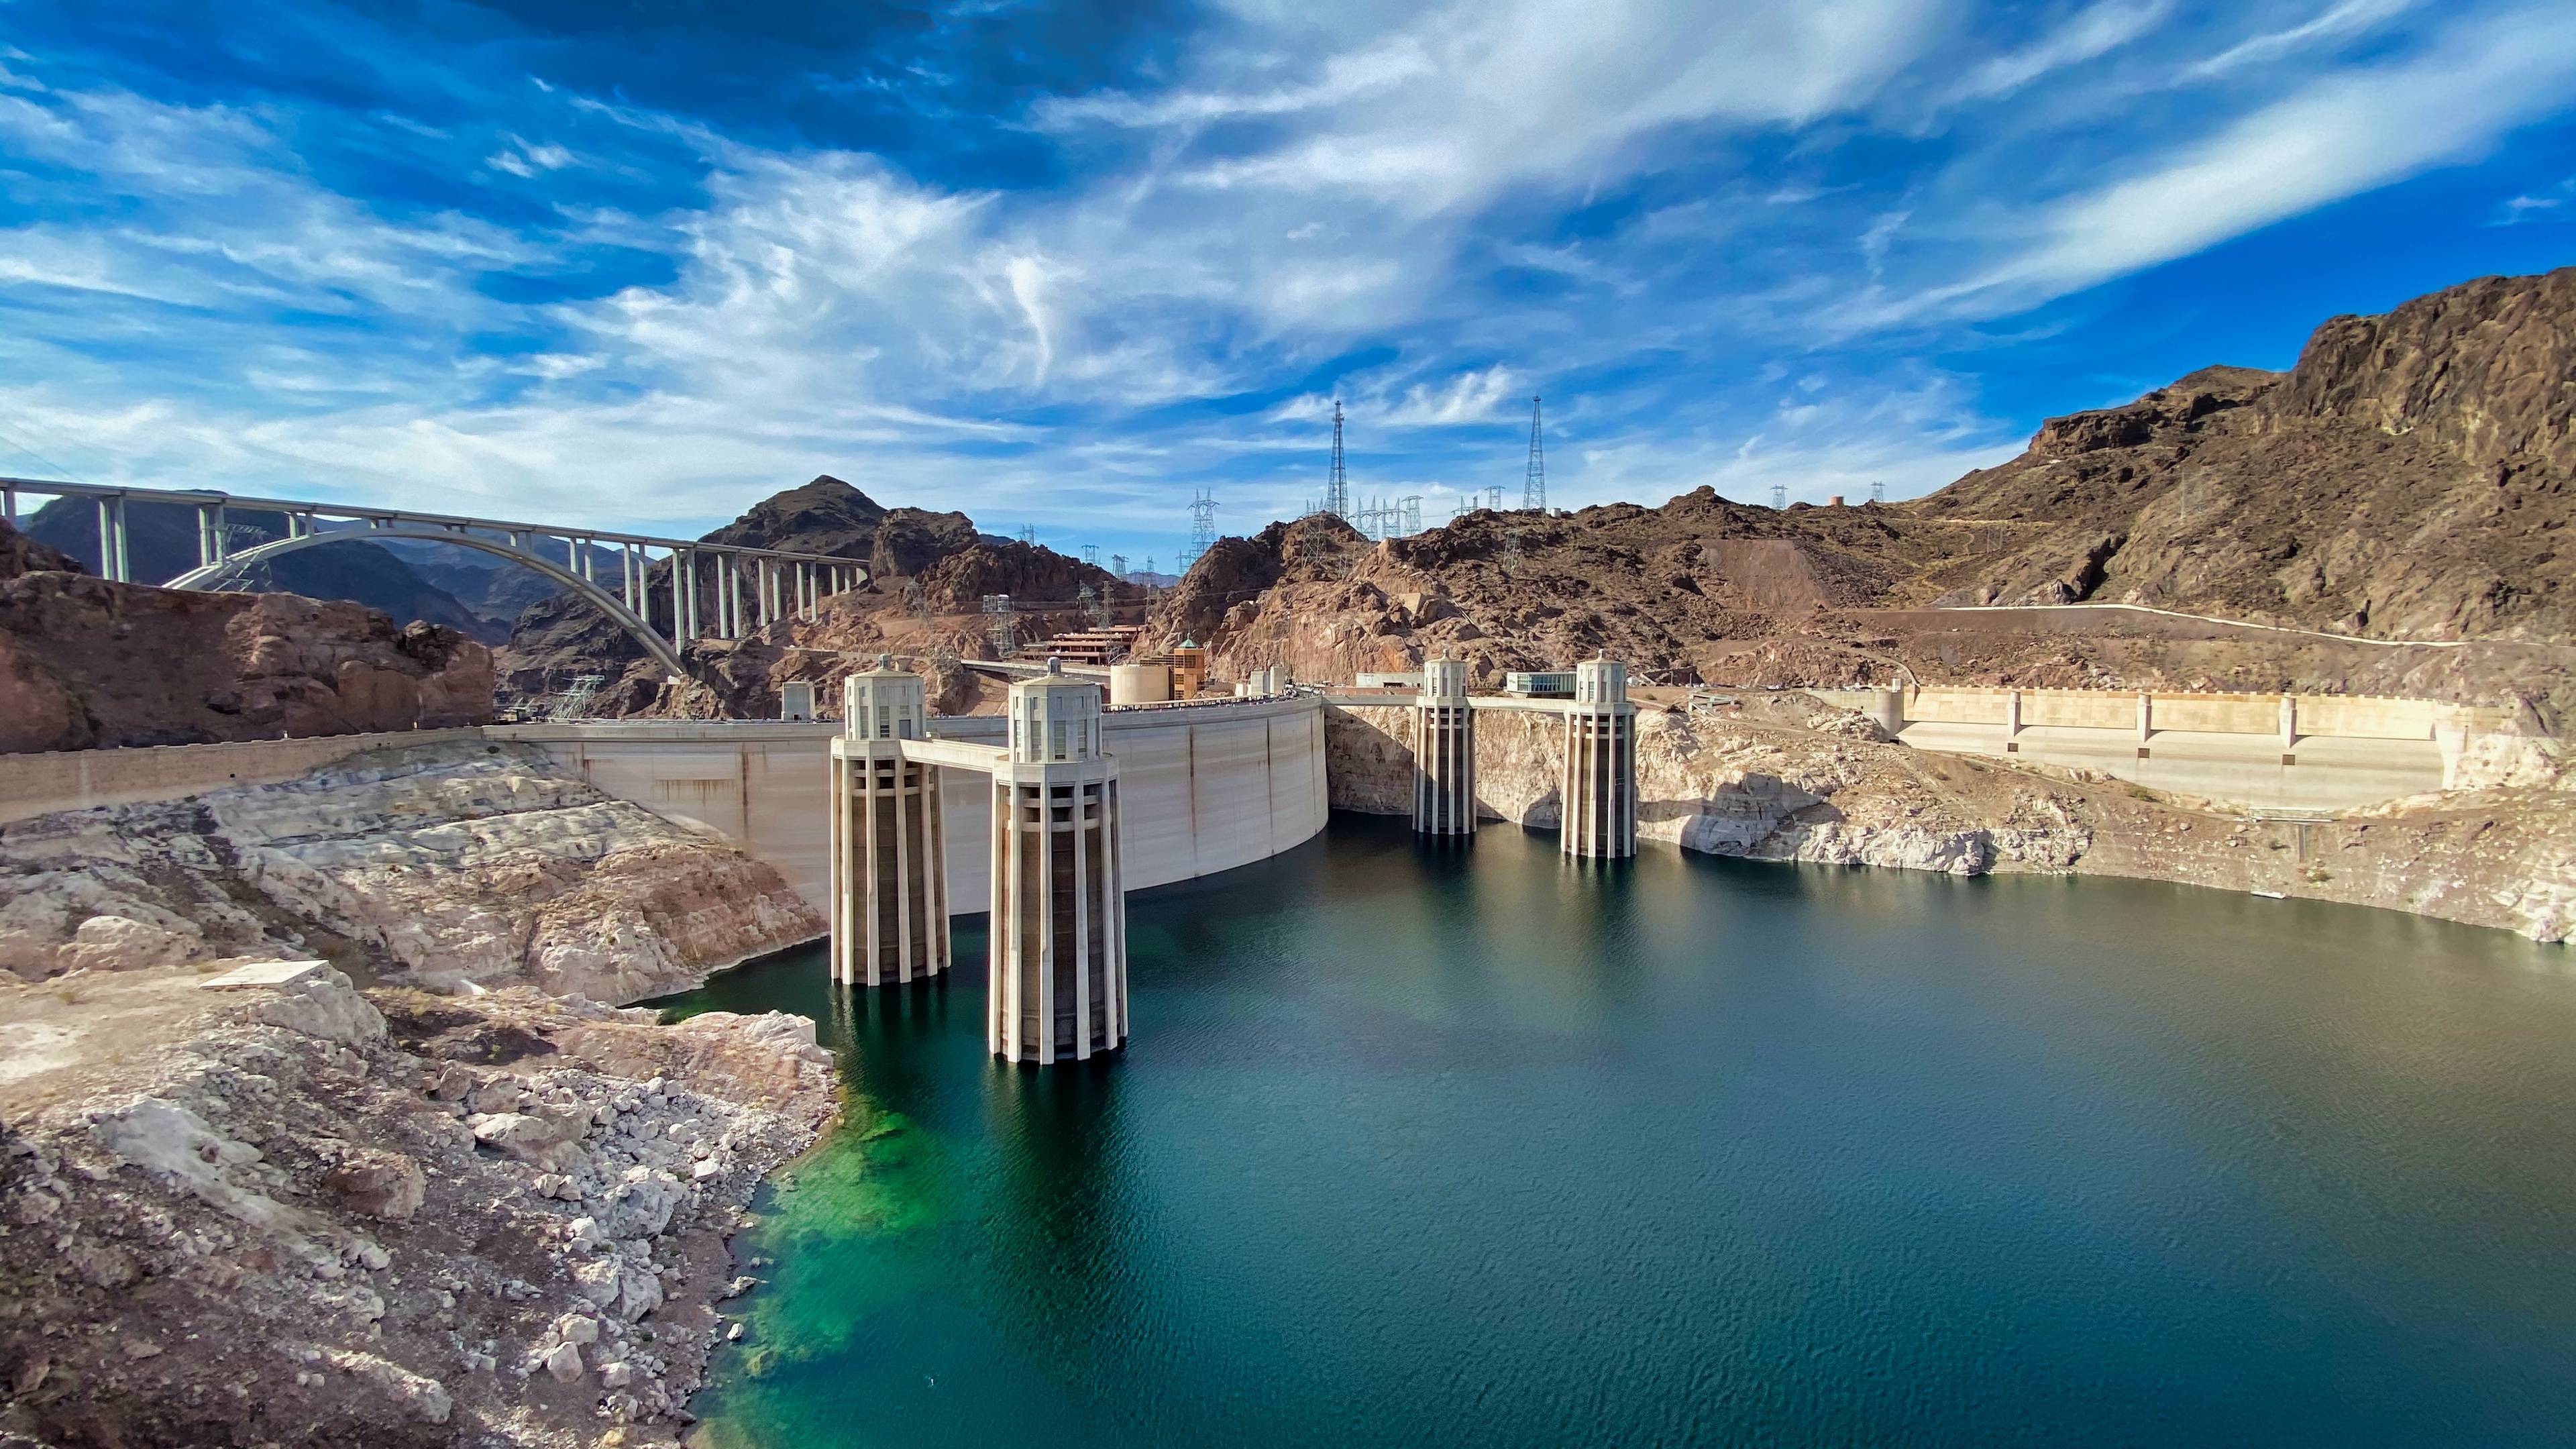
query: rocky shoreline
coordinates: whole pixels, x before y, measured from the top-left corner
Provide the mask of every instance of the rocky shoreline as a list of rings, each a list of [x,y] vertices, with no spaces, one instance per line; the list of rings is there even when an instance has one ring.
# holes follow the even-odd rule
[[[0,1445],[293,1444],[589,1446],[673,1441],[727,1323],[715,1306],[744,1288],[724,1244],[764,1176],[808,1147],[838,1107],[832,1062],[803,1017],[713,1013],[665,1027],[654,1012],[597,1004],[658,996],[821,933],[822,921],[775,872],[734,845],[602,794],[531,748],[472,741],[369,751],[289,782],[43,816],[0,829]],[[322,958],[287,987],[208,990],[230,967],[285,958]]]
[[[2104,874],[2396,909],[2560,942],[2576,936],[2576,816],[2566,775],[2545,742],[2483,764],[2469,789],[2404,800],[2328,822],[2254,821],[2240,808],[2152,791],[2101,774],[1920,751],[1893,742],[1871,721],[1796,693],[1752,697],[1738,717],[1717,721],[1649,707],[1638,714],[1639,836],[1693,850],[1757,860],[1922,869],[1969,875],[1996,872]],[[1411,810],[1410,708],[1339,705],[1326,711],[1333,807],[1381,815]],[[1552,717],[1497,712],[1478,715],[1477,796],[1495,817],[1540,828],[1555,826],[1561,749]]]
[[[649,1012],[554,1000],[522,987],[460,999],[395,987],[363,991],[326,966],[283,988],[208,991],[206,968],[167,967],[66,987],[2,987],[13,1050],[0,1092],[12,1123],[0,1144],[1,1443],[12,1433],[39,1444],[470,1444],[552,1446],[675,1442],[714,1346],[737,1333],[717,1306],[745,1289],[724,1245],[762,1177],[807,1148],[835,1108],[832,1062],[802,1017],[709,1014],[666,1028]]]

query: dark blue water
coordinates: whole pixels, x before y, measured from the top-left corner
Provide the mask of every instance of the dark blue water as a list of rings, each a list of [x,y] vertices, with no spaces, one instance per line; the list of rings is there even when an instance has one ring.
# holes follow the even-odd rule
[[[1400,823],[1338,817],[1324,838],[1281,860],[1131,900],[1134,1045],[1111,1065],[1038,1072],[986,1059],[980,932],[960,929],[955,976],[929,988],[836,994],[815,951],[721,978],[682,1006],[810,1012],[843,1057],[852,1110],[745,1246],[779,1259],[700,1410],[710,1445],[2571,1444],[2576,1438],[2576,987],[2566,950],[2389,913],[2105,880],[1984,879],[1722,862],[1658,847],[1610,869],[1561,865],[1550,838],[1490,827],[1468,847],[1424,848]]]

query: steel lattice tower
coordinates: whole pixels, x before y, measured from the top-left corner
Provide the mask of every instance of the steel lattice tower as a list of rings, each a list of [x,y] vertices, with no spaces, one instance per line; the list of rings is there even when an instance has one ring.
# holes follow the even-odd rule
[[[1541,399],[1534,396],[1532,421],[1522,508],[1545,513],[1547,506],[1541,427]]]
[[[1335,400],[1333,416],[1333,433],[1330,469],[1323,511],[1347,519],[1351,513],[1344,459],[1342,406]]]
[[[1197,490],[1189,508],[1192,518],[1192,534],[1188,552],[1180,564],[1180,571],[1185,573],[1210,548],[1217,537],[1213,516],[1217,505],[1211,491],[1203,488]]]

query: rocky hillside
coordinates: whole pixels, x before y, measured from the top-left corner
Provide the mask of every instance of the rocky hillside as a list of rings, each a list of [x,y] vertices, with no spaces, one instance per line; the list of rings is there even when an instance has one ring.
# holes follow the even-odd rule
[[[528,697],[560,692],[576,675],[600,674],[611,683],[592,708],[600,715],[775,715],[778,683],[797,678],[816,680],[821,701],[831,684],[854,669],[871,667],[880,650],[926,658],[977,654],[985,629],[980,600],[987,594],[1008,594],[1021,604],[1060,605],[1021,618],[1023,635],[1034,638],[1080,624],[1079,595],[1086,586],[1106,598],[1114,582],[1107,572],[1045,548],[979,533],[965,513],[884,507],[844,481],[826,476],[766,499],[733,522],[706,535],[706,541],[830,554],[866,560],[872,576],[867,588],[828,601],[818,622],[769,625],[740,641],[700,641],[687,649],[695,684],[672,687],[628,636],[576,599],[560,596],[528,608],[501,657],[505,687]],[[656,625],[667,629],[670,614],[668,566],[656,565],[651,593]],[[972,683],[935,680],[957,702],[972,704]],[[712,617],[713,593],[704,590],[702,617]]]
[[[713,971],[823,934],[825,921],[771,868],[725,840],[686,830],[597,790],[532,747],[472,741],[370,751],[284,784],[229,788],[179,800],[72,811],[0,825],[0,971],[39,982],[77,971],[178,965],[243,955],[325,957],[357,977],[457,989],[530,984],[552,993],[621,1003],[688,988]]]
[[[1481,676],[1608,652],[1672,681],[1966,677],[1992,682],[2256,683],[2267,672],[2305,687],[2342,687],[2360,655],[2334,657],[2320,675],[2276,654],[2285,636],[2238,636],[2218,676],[2156,649],[2100,648],[2100,614],[2026,625],[2023,640],[1990,639],[1975,671],[1915,644],[1926,605],[2132,603],[2371,639],[2482,640],[2477,665],[2436,668],[2449,686],[2486,699],[2517,692],[2569,708],[2576,612],[2567,547],[2576,481],[2576,268],[2541,277],[2483,279],[2408,303],[2384,317],[2335,319],[2319,329],[2290,373],[2210,367],[2123,407],[2048,420],[2022,456],[1910,503],[1774,510],[1730,503],[1705,487],[1652,510],[1625,503],[1548,516],[1480,511],[1424,534],[1367,549],[1333,525],[1281,527],[1210,550],[1157,615],[1160,637],[1211,643],[1223,674],[1277,662],[1306,678],[1339,678],[1447,652],[1475,661]],[[2430,654],[2371,664],[2382,676],[2425,668]]]
[[[0,526],[0,752],[204,742],[433,727],[478,722],[490,716],[493,680],[487,648],[452,629],[417,622],[399,629],[385,615],[357,605],[282,594],[217,594],[118,584],[60,568],[61,556]]]

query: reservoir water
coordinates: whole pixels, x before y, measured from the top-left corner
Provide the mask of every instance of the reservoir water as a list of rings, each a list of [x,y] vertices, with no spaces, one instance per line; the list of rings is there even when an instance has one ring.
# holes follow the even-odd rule
[[[1563,865],[1550,838],[1492,826],[1463,847],[1419,846],[1403,822],[1337,816],[1325,836],[1271,863],[1131,897],[1133,1046],[1116,1062],[1044,1072],[986,1058],[981,931],[961,922],[947,982],[847,996],[827,986],[819,948],[752,966],[673,1003],[683,1010],[784,1008],[815,1016],[852,1093],[846,1123],[769,1198],[741,1250],[774,1258],[698,1409],[709,1446],[1220,1445],[2568,1445],[2576,1428],[2576,956],[2505,935],[2381,912],[2109,880],[1950,877],[1726,862],[1655,846],[1609,869]]]

